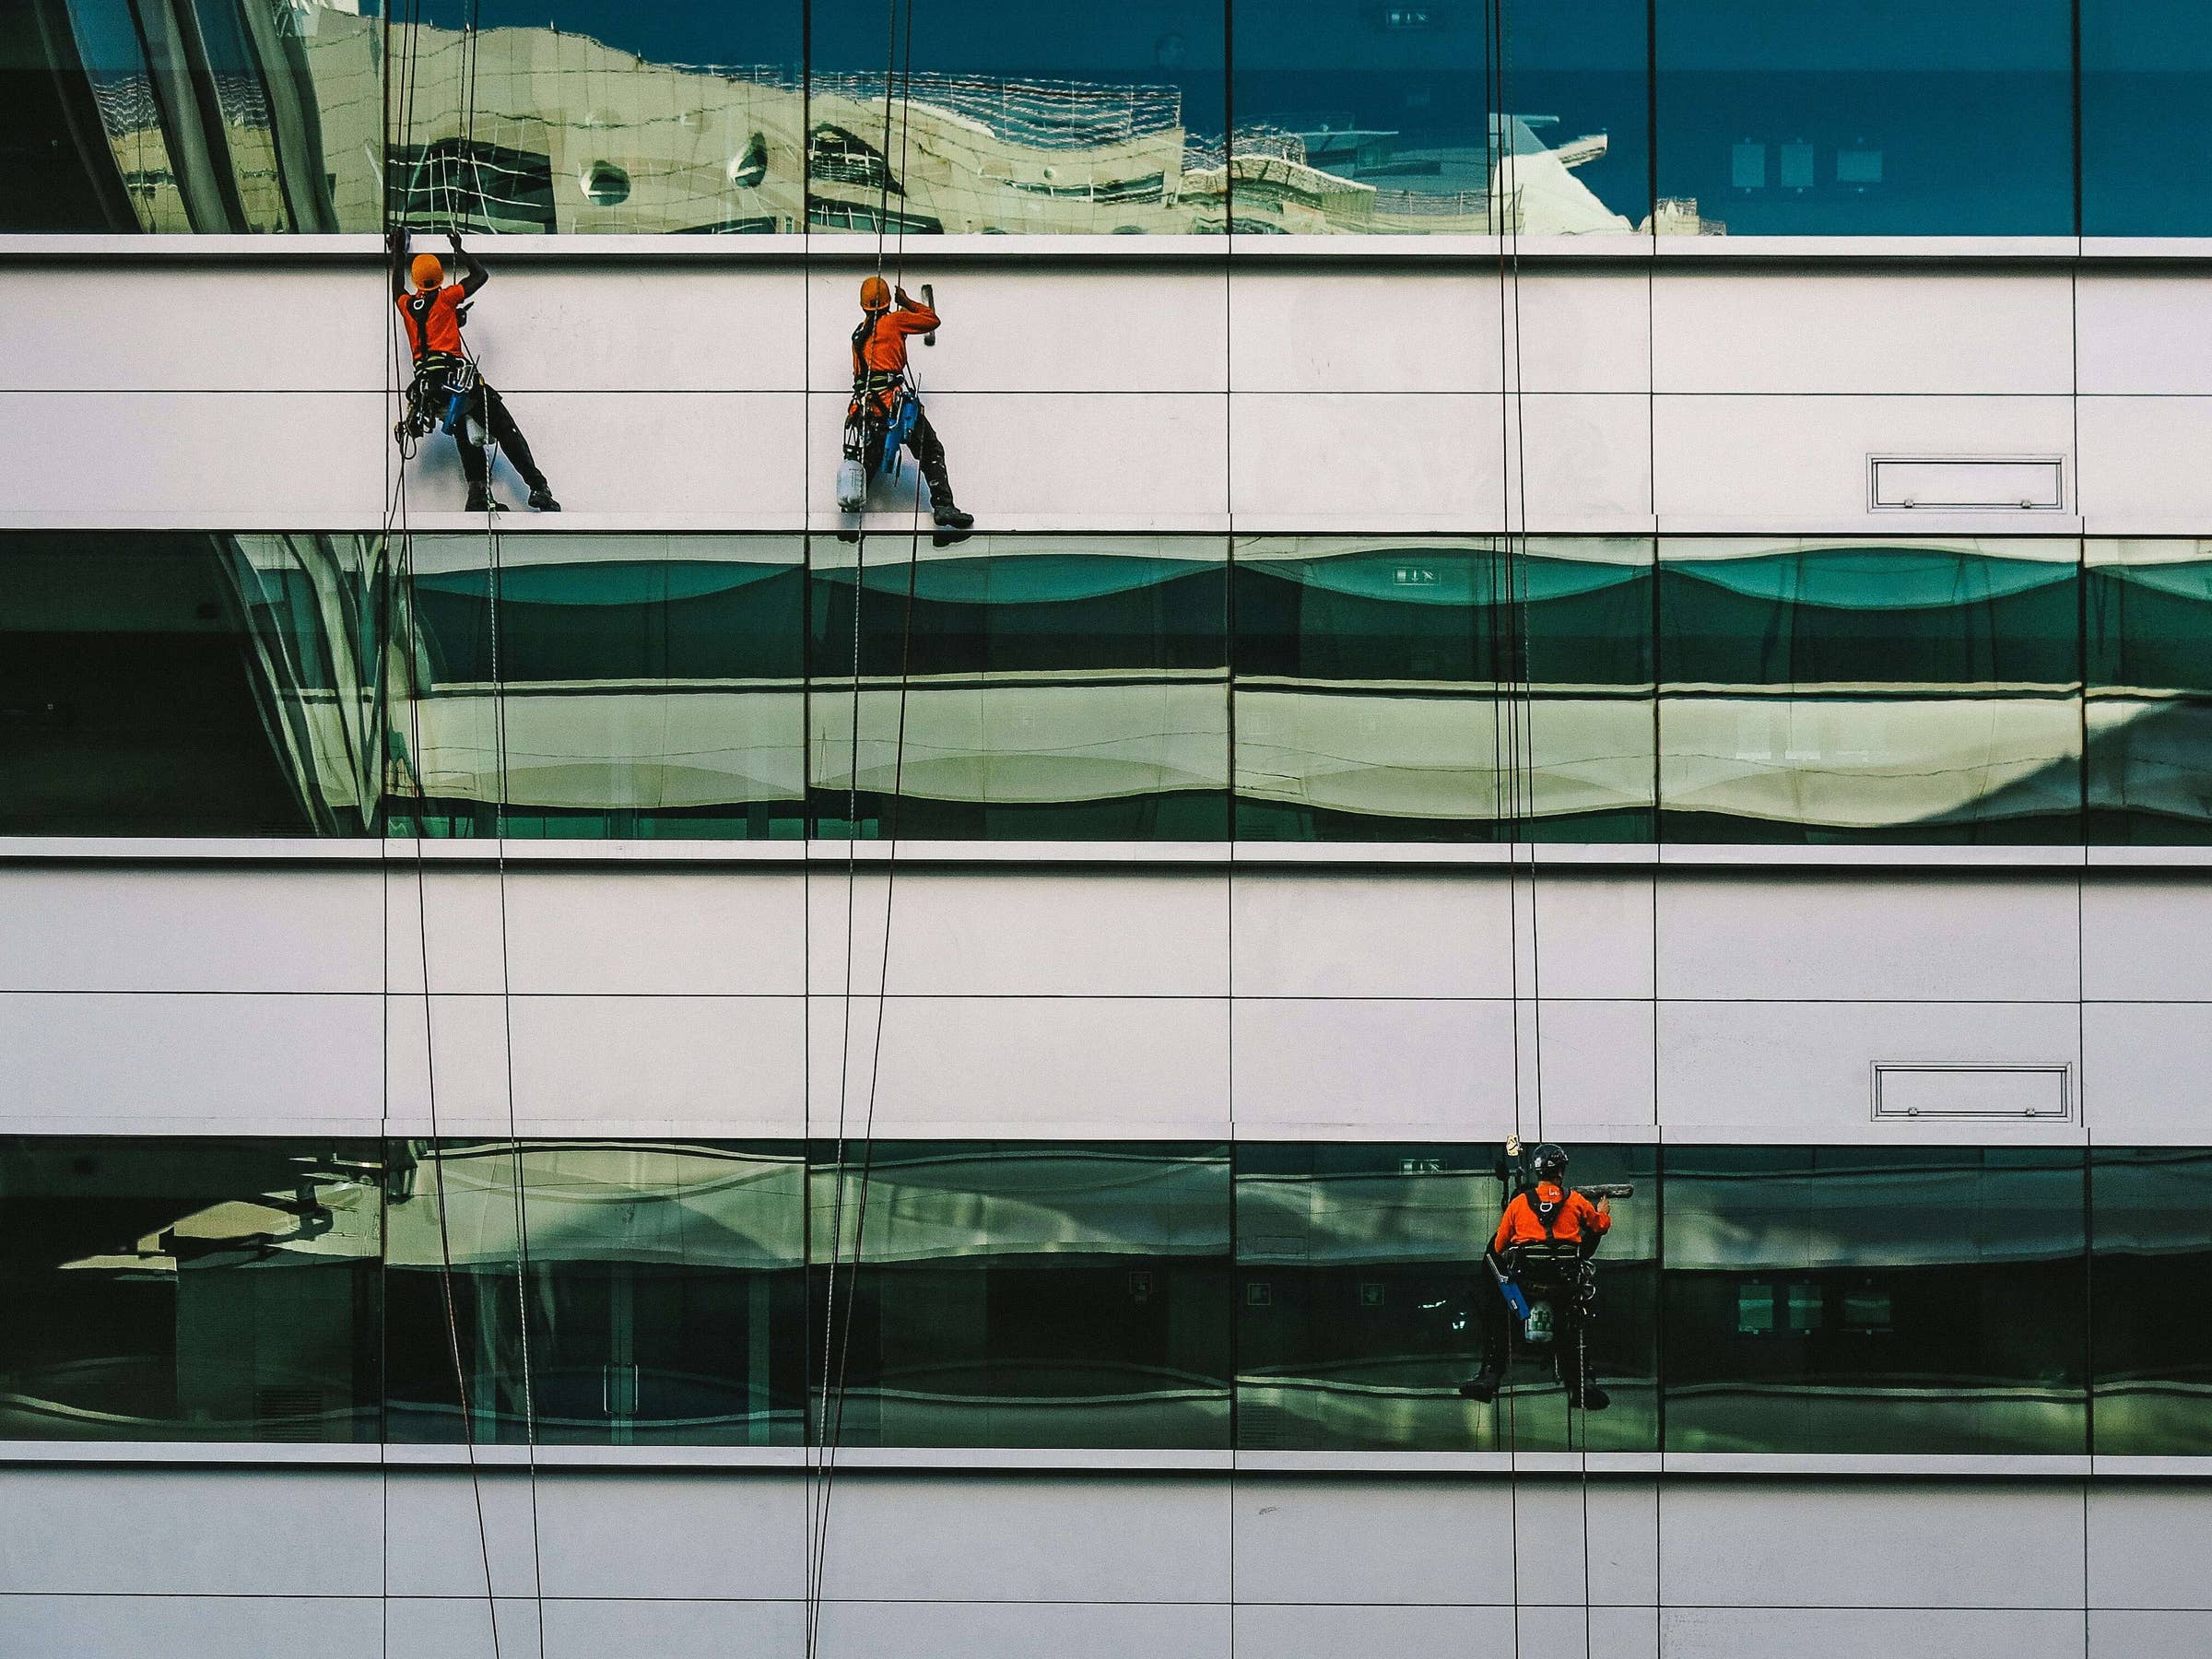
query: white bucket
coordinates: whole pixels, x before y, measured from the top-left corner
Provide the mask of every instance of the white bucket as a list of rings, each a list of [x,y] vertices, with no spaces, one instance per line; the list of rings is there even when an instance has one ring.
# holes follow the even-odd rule
[[[835,493],[839,510],[848,512],[857,512],[865,506],[867,484],[864,464],[856,458],[846,458],[841,463],[836,477]]]

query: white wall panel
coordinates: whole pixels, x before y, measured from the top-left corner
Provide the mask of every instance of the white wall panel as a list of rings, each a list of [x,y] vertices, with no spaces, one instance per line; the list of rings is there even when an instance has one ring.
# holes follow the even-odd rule
[[[381,523],[384,452],[390,441],[384,398],[373,388],[358,392],[252,393],[182,392],[0,393],[0,477],[9,481],[0,512],[94,525],[140,523],[170,527],[300,529]]]
[[[376,996],[364,994],[0,993],[0,1122],[53,1131],[63,1123],[80,1133],[264,1133],[275,1123],[372,1134],[378,1122],[382,1065]]]
[[[1844,879],[1733,874],[1723,877],[1677,879],[1661,884],[1657,910],[1659,985],[1669,998],[2071,1001],[2077,994],[2076,885],[2071,879],[2013,878],[2001,883],[1964,878]]]
[[[802,883],[796,872],[661,869],[537,871],[510,877],[508,902],[510,949],[514,988],[524,992],[670,995],[796,994],[802,988],[803,926]]]
[[[633,1596],[786,1601],[806,1595],[807,1480],[794,1473],[545,1473],[537,1476],[538,1530],[547,1594],[575,1597]],[[835,1491],[841,1512],[859,1482],[844,1473]]]
[[[1875,453],[1954,456],[2073,455],[2074,404],[2065,396],[1912,396],[1662,395],[1653,405],[1656,507],[1665,527],[1756,530],[1817,523],[1837,533],[1878,528],[1888,534],[1918,535],[1958,534],[1959,523],[2008,525],[2016,534],[2033,534],[2060,514],[2018,512],[2015,521],[1984,514],[1868,512],[1868,460]],[[2092,510],[2103,511],[2102,486],[2089,485],[2081,498]],[[2090,446],[2084,429],[2085,477]]]
[[[2063,1483],[1959,1485],[1825,1482],[1751,1484],[1719,1480],[1670,1486],[1664,1500],[1663,1583],[1669,1604],[1691,1607],[1943,1609],[1947,1608],[2077,1609],[2072,1616],[2077,1653],[2083,1594],[2083,1513],[2080,1489]],[[1894,1653],[1893,1638],[1878,1645],[1798,1650],[1876,1656]],[[1732,1653],[1770,1651],[1736,1640],[1734,1646],[1691,1646],[1687,1652]],[[1962,1641],[1980,1641],[1971,1622],[1962,1627]],[[1990,1655],[2043,1649],[1988,1648]],[[1959,1651],[1936,1641],[1931,1652]]]
[[[2072,283],[2069,276],[1952,272],[1939,278],[1910,271],[1814,273],[1800,267],[1784,271],[1668,272],[1653,285],[1653,375],[1660,393],[2069,394],[2073,388]]]
[[[806,1604],[799,1599],[782,1602],[614,1599],[561,1601],[547,1605],[545,1611],[547,1659],[606,1659],[606,1655],[628,1653],[650,1654],[654,1659],[728,1659],[731,1654],[759,1655],[763,1659],[806,1654]],[[479,1625],[478,1643],[466,1659],[483,1659],[488,1648]]]
[[[1235,1610],[1235,1652],[1240,1659],[1345,1659],[1345,1655],[1504,1654],[1515,1653],[1513,1611],[1507,1606],[1340,1605],[1336,1606],[1252,1605],[1241,1601]],[[1573,1653],[1582,1653],[1578,1628]],[[1608,1659],[1619,1659],[1614,1650],[1606,1649]]]
[[[1512,994],[1508,931],[1512,923],[1505,878],[1490,873],[1326,874],[1245,868],[1234,876],[1233,982],[1239,997],[1500,997]],[[1519,916],[1525,926],[1528,885],[1520,883]]]
[[[1527,1024],[1542,1055],[1542,1075],[1526,1092],[1524,1121],[1541,1100],[1544,1133],[1552,1139],[1646,1139],[1657,1134],[1655,1009],[1651,1002],[1554,1000],[1548,993]]]
[[[1494,392],[1512,383],[1512,366],[1501,358],[1500,287],[1494,271],[1417,268],[1391,272],[1240,269],[1231,276],[1232,383],[1240,393]],[[1644,393],[1650,386],[1650,283],[1641,272],[1571,271],[1524,272],[1518,282],[1519,345],[1518,383],[1524,392]]]
[[[1661,1002],[1658,1012],[1660,1121],[1666,1137],[1725,1141],[2041,1144],[2079,1142],[2076,1124],[2014,1118],[1911,1124],[1872,1122],[1872,1068],[1876,1062],[1926,1065],[2024,1064],[2074,1065],[2079,1055],[2073,1011],[2023,1004],[1859,1002],[1740,1004]]]
[[[0,867],[0,989],[36,991],[380,991],[382,874],[373,867],[347,870],[33,866]]]
[[[2083,396],[2077,404],[2080,439],[2080,502],[2090,534],[2194,534],[2212,519],[2212,471],[2201,464],[2212,441],[2212,396]]]
[[[918,300],[921,282],[932,280],[942,325],[934,347],[913,340],[909,356],[923,393],[1208,392],[1218,394],[1228,387],[1227,276],[1223,269],[1190,265],[994,270],[972,265],[953,271],[927,269],[923,257],[910,259],[904,286]],[[857,292],[865,272],[850,268],[815,273],[809,287],[809,371],[813,388],[844,388],[851,381],[851,336],[862,319]]]
[[[2212,1500],[2202,1485],[2147,1484],[2096,1488],[2089,1498],[2088,1561],[2090,1603],[2101,1607],[2212,1612],[2212,1575],[2206,1569],[2212,1557]]]
[[[1228,1606],[1020,1602],[873,1601],[828,1604],[821,1613],[818,1648],[822,1659],[879,1659],[888,1654],[949,1659],[1230,1659],[1230,1611]]]
[[[1112,997],[892,997],[883,1001],[879,1069],[875,1068],[877,998],[855,995],[847,1020],[842,998],[818,995],[810,1000],[811,1132],[827,1134],[837,1120],[841,1079],[848,1119],[856,1127],[867,1109],[871,1070],[881,1077],[873,1096],[877,1135],[1219,1139],[1228,1135],[1229,1008],[1221,999]]]
[[[2093,999],[2212,1001],[2212,882],[2200,874],[2142,879],[2103,875],[2087,883],[2082,893],[2082,938],[2084,994]]]
[[[1234,1007],[1235,1108],[1238,1134],[1251,1138],[1390,1138],[1401,1134],[1451,1139],[1502,1138],[1514,1124],[1512,1006],[1505,1001],[1241,999]],[[1524,1094],[1533,1097],[1533,1022],[1525,1005],[1523,1017]]]
[[[145,265],[54,269],[13,264],[0,270],[0,387],[29,390],[173,391],[373,391],[387,382],[387,316],[396,317],[382,271],[298,265],[271,269]]]
[[[1373,1481],[1269,1477],[1240,1481],[1236,1492],[1236,1592],[1239,1602],[1308,1604],[1510,1604],[1512,1599],[1513,1514],[1506,1483],[1488,1478]]]
[[[1226,399],[1219,394],[1128,393],[963,393],[924,394],[930,418],[947,450],[948,475],[957,496],[985,530],[1162,531],[1223,528],[1228,506]],[[807,488],[811,524],[819,530],[846,526],[833,501],[848,392],[841,389],[810,398]],[[877,480],[865,527],[906,535],[912,528],[918,473],[910,454],[898,481]],[[927,535],[930,517],[925,489],[921,500],[921,528]],[[803,480],[785,468],[794,490]]]
[[[2084,271],[2078,281],[2077,318],[2081,391],[2085,394],[2200,394],[2212,383],[2212,300],[2199,273],[2137,271]]]
[[[2088,1124],[2100,1143],[2202,1146],[2212,1143],[2212,1096],[2207,1093],[2204,1060],[2212,1051],[2212,1004],[2090,1004],[2082,1010],[2083,1041],[2082,1092]]]
[[[414,1644],[396,1650],[386,1648],[384,1608],[377,1599],[157,1595],[123,1594],[93,1596],[17,1595],[7,1598],[0,1650],[28,1659],[112,1659],[127,1653],[267,1659],[300,1650],[303,1632],[311,1631],[315,1659],[380,1659],[390,1651],[406,1652],[412,1659],[433,1659],[433,1652]],[[489,1652],[478,1608],[477,1653]],[[503,1650],[519,1659],[521,1648]]]
[[[495,278],[473,304],[465,333],[488,381],[503,392],[794,391],[802,385],[806,333],[803,280],[795,267],[696,268],[609,265],[554,268],[499,261],[495,251],[485,256]]]
[[[1753,1659],[1753,1655],[1788,1655],[1788,1659],[1893,1659],[1905,1651],[1941,1653],[1945,1659],[2081,1659],[2084,1618],[2079,1612],[1976,1609],[1881,1611],[1778,1606],[1737,1609],[1670,1607],[1663,1616],[1663,1645],[1667,1659]]]
[[[2087,1659],[2200,1659],[2212,1651],[2212,1612],[2091,1611]]]

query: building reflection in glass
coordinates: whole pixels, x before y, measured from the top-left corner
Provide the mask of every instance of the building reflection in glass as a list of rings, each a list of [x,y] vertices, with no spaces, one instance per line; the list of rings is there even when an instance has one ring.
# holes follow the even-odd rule
[[[2201,1148],[2099,1148],[2091,1156],[2093,1247],[2090,1294],[2094,1321],[2095,1397],[2093,1450],[2101,1455],[2212,1455],[2212,1153]]]
[[[2085,612],[2088,674],[2088,806],[2090,841],[2165,844],[2212,841],[2212,543],[2188,539],[2091,540],[2085,545]]]

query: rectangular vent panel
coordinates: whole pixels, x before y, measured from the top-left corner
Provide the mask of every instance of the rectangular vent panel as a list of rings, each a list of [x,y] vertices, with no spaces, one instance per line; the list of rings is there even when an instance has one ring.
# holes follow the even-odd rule
[[[1870,506],[1877,510],[1995,510],[2061,511],[2065,505],[2064,461],[2058,457],[2003,457],[1970,458],[1870,456]]]
[[[2069,1065],[1923,1065],[1877,1063],[1873,1069],[1873,1116],[1877,1120],[2038,1119],[2068,1122],[2073,1114]]]

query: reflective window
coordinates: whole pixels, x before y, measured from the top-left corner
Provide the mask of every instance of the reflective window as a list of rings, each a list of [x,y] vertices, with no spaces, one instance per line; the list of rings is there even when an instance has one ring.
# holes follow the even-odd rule
[[[2071,0],[1841,0],[1840,4],[1777,6],[1765,0],[1656,0],[1658,195],[1694,199],[1706,228],[1738,235],[2071,235],[2075,231]]]
[[[2070,540],[1915,542],[1710,540],[1664,540],[1660,564],[1661,838],[1669,841],[2065,841],[2077,838],[2081,791],[2077,544]]]
[[[2212,543],[2190,540],[2093,540],[2086,545],[2085,566],[2088,672],[2088,797],[2089,838],[2100,841],[2168,843],[2212,841]]]
[[[505,539],[495,581],[481,536],[414,537],[408,595],[418,637],[418,697],[394,677],[394,751],[412,763],[392,781],[391,832],[409,834],[418,816],[428,834],[493,834],[496,819],[510,836],[762,838],[802,834],[804,547],[798,536],[561,536]]]
[[[869,535],[858,543],[815,539],[810,759],[816,834],[927,838],[1217,840],[1226,835],[1229,735],[1225,543],[1210,537],[981,536],[944,550],[898,535]],[[862,657],[856,684],[852,657],[856,634]]]
[[[1646,0],[1591,0],[1571,6],[1505,5],[1502,43],[1494,34],[1496,7],[1470,0],[1399,5],[1372,0],[1272,0],[1236,10],[1234,24],[1234,143],[1230,164],[1235,230],[1258,233],[1622,235],[1650,229]],[[1696,203],[1668,203],[1666,229],[1697,223]]]
[[[1226,1147],[1142,1143],[876,1143],[870,1151],[850,1144],[841,1174],[832,1148],[818,1147],[812,1204],[815,1328],[830,1343],[830,1386],[844,1396],[831,1437],[847,1445],[1046,1446],[1225,1448],[1229,1442],[1232,1326],[1230,1308],[1230,1166]],[[809,1363],[810,1387],[821,1387],[820,1352]]]
[[[2212,1455],[2212,1151],[2183,1148],[2099,1148],[2092,1154],[2092,1304],[2096,1383],[2093,1451],[2105,1455]]]
[[[1224,147],[1227,12],[1224,0],[1143,0],[1106,7],[1065,0],[982,0],[903,11],[895,45],[887,36],[886,7],[876,0],[813,0],[809,16],[807,214],[817,230],[1078,234],[1219,232],[1227,224]],[[886,132],[885,75],[895,53],[900,103]]]
[[[1665,1446],[1672,1451],[1927,1453],[2080,1453],[2085,1448],[2085,1218],[2083,1157],[2077,1150],[1874,1147],[1670,1147],[1665,1151]]]
[[[286,835],[362,832],[376,750],[375,709],[359,671],[357,652],[372,632],[364,607],[363,547],[353,538],[108,534],[0,535],[0,835]]]
[[[378,1437],[381,1161],[374,1142],[63,1137],[0,1137],[0,1440],[373,1441]]]
[[[2212,135],[2199,115],[2212,91],[2212,13],[2198,0],[2080,0],[2082,229],[2088,236],[2202,236],[2212,232]]]
[[[1335,840],[1484,839],[1494,835],[1605,841],[1649,839],[1653,830],[1652,548],[1649,540],[1542,539],[1515,544],[1510,558],[1492,541],[1304,536],[1241,539],[1235,550],[1237,834],[1247,839]]]
[[[1460,1398],[1456,1386],[1481,1368],[1484,1321],[1504,1319],[1504,1304],[1481,1259],[1506,1197],[1500,1147],[1493,1145],[1243,1144],[1237,1147],[1238,1447],[1246,1450],[1581,1448],[1626,1449],[1654,1449],[1658,1441],[1655,1361],[1659,1203],[1653,1150],[1619,1145],[1577,1147],[1571,1177],[1577,1182],[1637,1182],[1638,1195],[1614,1204],[1615,1224],[1597,1256],[1599,1294],[1584,1331],[1587,1373],[1611,1396],[1608,1407],[1570,1421],[1556,1360],[1539,1345],[1515,1345],[1506,1391],[1488,1406]]]
[[[799,1147],[723,1144],[394,1142],[389,1177],[387,1380],[391,1440],[453,1442],[465,1438],[460,1401],[467,1399],[466,1438],[481,1442],[789,1444],[800,1439],[805,1179]]]

